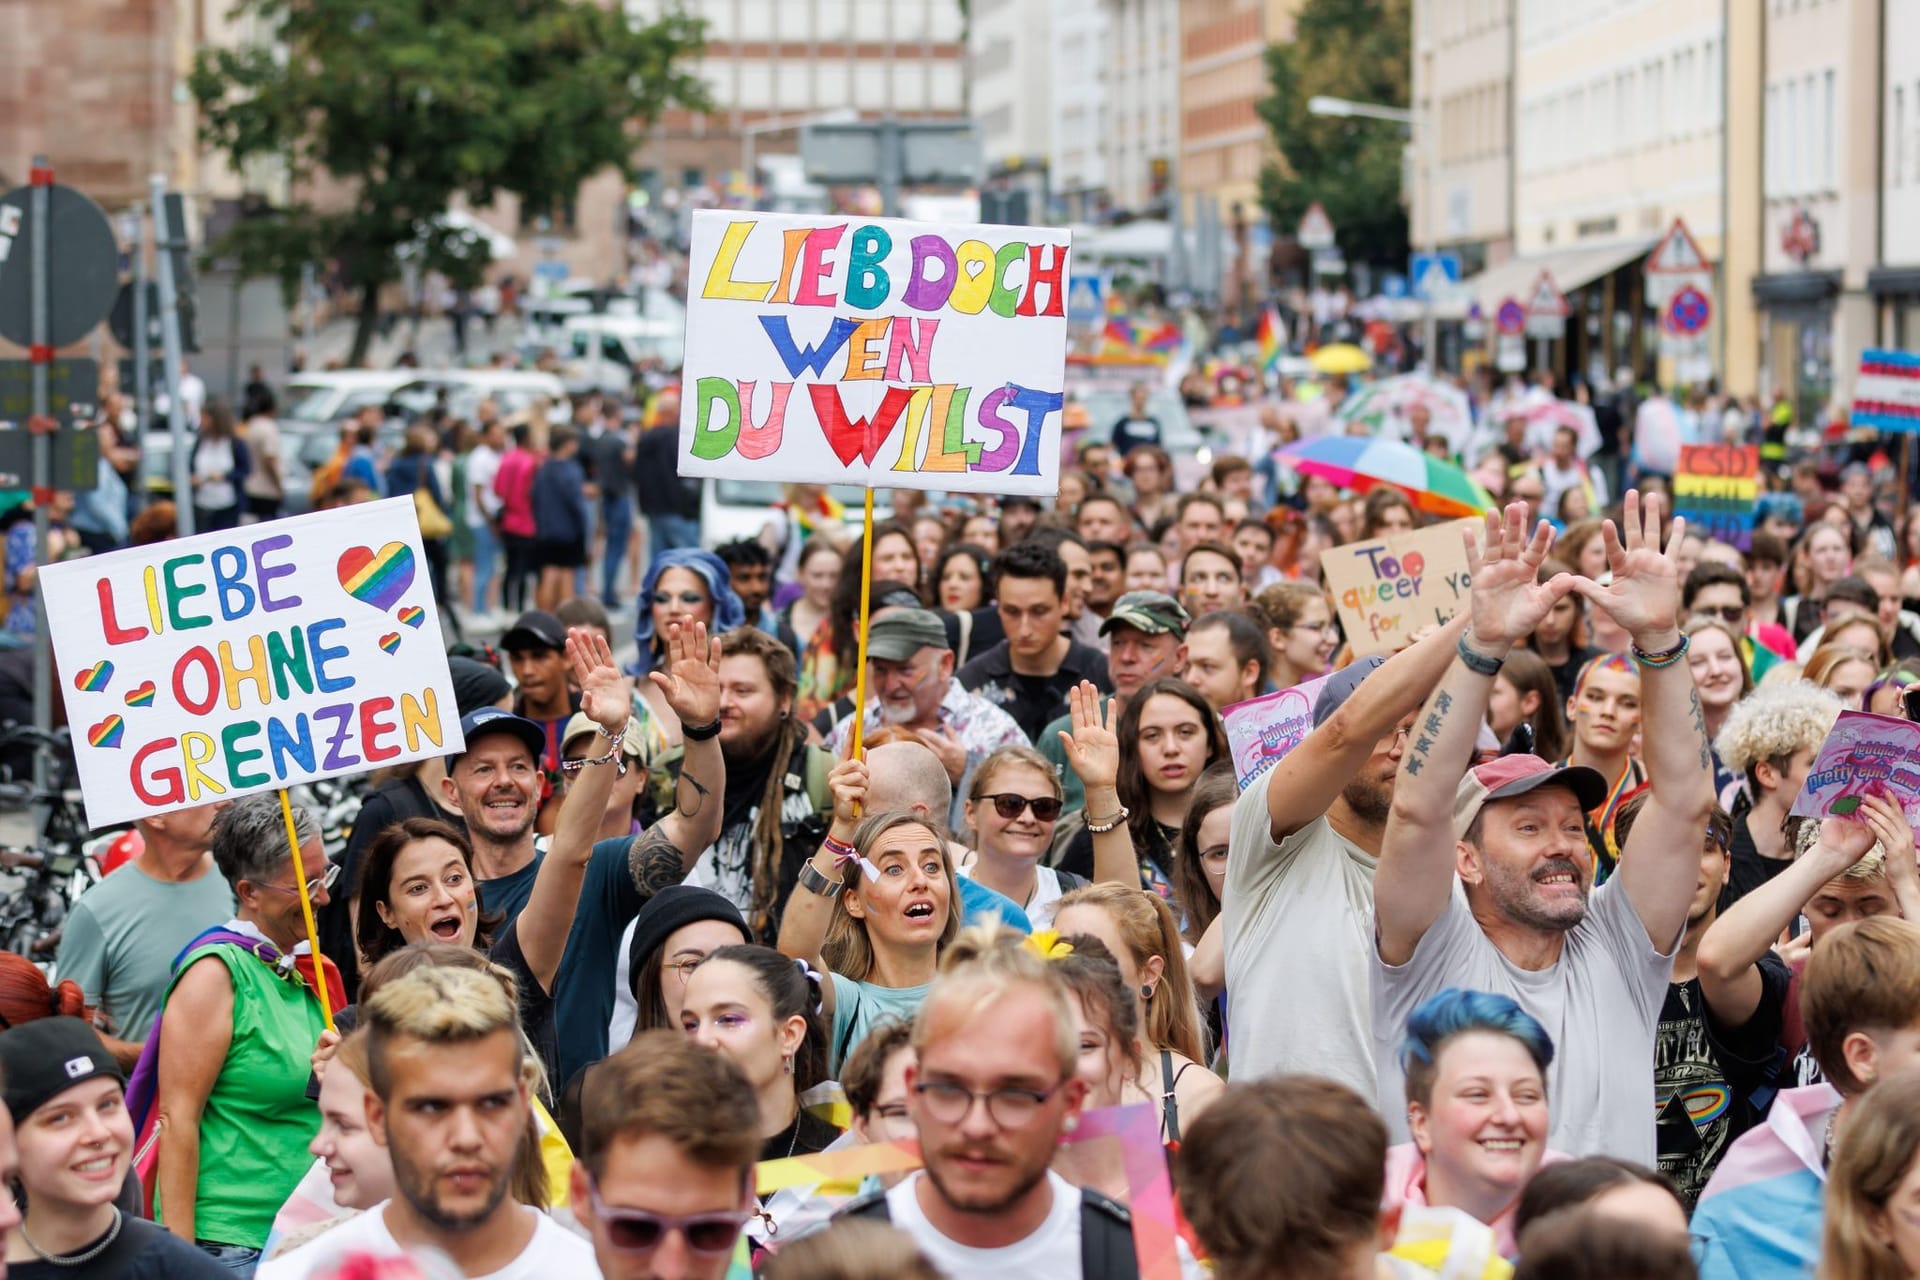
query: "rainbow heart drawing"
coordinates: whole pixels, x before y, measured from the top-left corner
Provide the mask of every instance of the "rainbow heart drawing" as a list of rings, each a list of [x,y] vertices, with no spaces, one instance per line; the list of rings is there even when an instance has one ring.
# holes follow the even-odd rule
[[[356,599],[385,612],[412,586],[416,573],[414,552],[409,545],[398,541],[385,544],[377,552],[364,546],[349,547],[337,561],[337,576],[342,587]]]
[[[124,734],[124,720],[119,714],[110,714],[88,730],[88,741],[93,747],[116,749],[120,747]]]
[[[115,672],[112,661],[102,660],[77,673],[74,682],[76,688],[81,691],[100,691],[106,688]]]
[[[390,654],[395,653],[400,645],[401,637],[399,633],[387,633],[379,638],[379,645],[382,650]]]
[[[423,625],[425,615],[423,607],[415,605],[401,607],[396,616],[400,622],[410,627],[417,629]]]
[[[156,694],[156,684],[149,679],[137,686],[126,694],[124,701],[128,707],[149,707],[154,705]]]

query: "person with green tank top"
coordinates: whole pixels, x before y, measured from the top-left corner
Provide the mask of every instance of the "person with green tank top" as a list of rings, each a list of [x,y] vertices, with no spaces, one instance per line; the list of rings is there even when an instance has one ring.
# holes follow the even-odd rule
[[[175,1235],[196,1244],[233,1275],[252,1276],[275,1215],[311,1164],[306,1149],[318,1129],[319,1115],[306,1096],[310,1058],[324,1025],[312,975],[296,877],[276,794],[246,796],[223,810],[213,833],[212,856],[239,904],[236,918],[196,940],[179,961],[166,997],[159,1030],[158,1093],[160,1132],[155,1216]],[[295,807],[295,828],[314,906],[325,905],[335,872],[329,868],[312,813]]]

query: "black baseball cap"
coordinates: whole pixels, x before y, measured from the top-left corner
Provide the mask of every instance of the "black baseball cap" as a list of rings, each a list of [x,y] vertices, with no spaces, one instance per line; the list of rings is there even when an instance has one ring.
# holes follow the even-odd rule
[[[547,745],[546,732],[532,721],[508,711],[489,705],[462,717],[461,726],[466,748],[448,758],[450,763],[474,748],[477,739],[496,733],[509,733],[525,744],[536,761],[542,757]]]
[[[0,1074],[4,1074],[4,1090],[0,1095],[17,1122],[28,1115],[72,1087],[105,1075],[125,1086],[125,1076],[90,1024],[72,1016],[52,1016],[17,1025],[0,1035]]]
[[[533,610],[523,613],[503,635],[500,644],[501,649],[509,653],[536,648],[565,651],[567,629],[554,614],[545,611]]]

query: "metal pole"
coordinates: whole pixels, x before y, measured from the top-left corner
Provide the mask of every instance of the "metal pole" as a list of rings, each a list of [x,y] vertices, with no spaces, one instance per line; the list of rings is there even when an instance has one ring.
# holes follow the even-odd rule
[[[165,365],[164,374],[168,397],[168,416],[172,442],[171,463],[177,530],[182,537],[194,533],[194,524],[187,436],[189,429],[180,390],[181,338],[179,329],[177,283],[174,278],[172,250],[176,247],[174,238],[184,230],[169,226],[166,205],[166,176],[155,173],[149,181],[155,224],[157,278],[160,295],[160,314]]]
[[[1437,197],[1437,171],[1439,159],[1437,140],[1437,112],[1434,106],[1434,89],[1428,76],[1426,108],[1420,112],[1420,125],[1424,196],[1423,205],[1423,229],[1430,260],[1437,262],[1439,250],[1437,213],[1435,208]],[[1437,341],[1437,319],[1435,301],[1430,290],[1424,300],[1422,338],[1423,352],[1429,374],[1437,379],[1442,371]]]
[[[49,372],[52,359],[50,301],[50,212],[53,172],[47,156],[35,155],[30,173],[31,246],[30,259],[31,344],[30,349],[32,410],[36,419],[50,414]],[[35,429],[32,440],[32,485],[34,497],[35,566],[45,566],[48,556],[49,512],[52,436]],[[33,708],[35,728],[43,732],[51,730],[52,708],[51,658],[47,627],[34,626]],[[33,775],[35,788],[44,790],[50,783],[50,753],[42,747],[35,747]],[[44,595],[40,595],[39,608],[44,609]]]
[[[136,444],[147,430],[151,396],[149,323],[147,291],[147,233],[144,207],[136,203],[131,210],[135,223],[133,250],[133,340],[134,393],[136,404]],[[140,473],[144,477],[146,469],[144,450]]]
[[[890,117],[880,123],[877,185],[881,197],[883,217],[900,217],[900,187],[904,165],[904,140],[898,119]]]
[[[312,360],[315,328],[316,294],[316,283],[314,267],[310,262],[301,267],[301,293],[304,317],[303,323],[304,341],[308,358]]]

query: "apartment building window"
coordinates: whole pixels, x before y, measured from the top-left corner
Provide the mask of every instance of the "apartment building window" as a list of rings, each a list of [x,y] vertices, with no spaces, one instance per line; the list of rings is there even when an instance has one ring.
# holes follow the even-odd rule
[[[1897,188],[1904,184],[1907,143],[1907,125],[1905,113],[1905,98],[1904,87],[1895,85],[1892,91],[1892,115],[1894,127],[1893,131],[1891,163],[1890,167],[1892,185]]]
[[[1763,149],[1763,192],[1769,199],[1780,195],[1781,163],[1781,134],[1780,93],[1777,85],[1768,85],[1765,91]]]
[[[1824,187],[1830,191],[1837,190],[1836,163],[1836,153],[1840,147],[1836,127],[1836,72],[1830,68],[1823,75],[1823,98],[1821,152],[1823,159]]]

